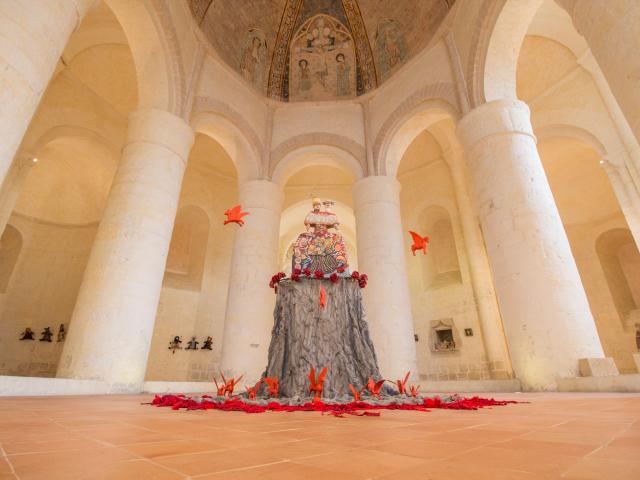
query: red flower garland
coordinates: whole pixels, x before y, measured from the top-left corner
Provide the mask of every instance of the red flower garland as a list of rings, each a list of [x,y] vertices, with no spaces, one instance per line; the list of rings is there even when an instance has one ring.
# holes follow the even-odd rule
[[[331,274],[329,278],[331,282],[332,283],[336,284],[339,280],[339,278],[338,276],[335,272]]]

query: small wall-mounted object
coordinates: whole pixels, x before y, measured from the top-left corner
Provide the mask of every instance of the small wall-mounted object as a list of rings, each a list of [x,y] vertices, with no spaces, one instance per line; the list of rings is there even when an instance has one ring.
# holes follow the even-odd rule
[[[172,354],[175,354],[176,349],[182,349],[182,347],[180,346],[182,342],[181,337],[176,335],[172,339],[169,344],[169,349],[172,350]]]
[[[194,335],[188,343],[187,344],[187,348],[186,346],[185,350],[195,350],[199,348],[197,346],[200,342],[197,341],[195,336]]]
[[[60,324],[59,329],[57,335],[57,342],[62,342],[65,340],[67,331],[66,332],[65,326],[64,324]]]
[[[431,348],[433,352],[444,352],[457,351],[459,348],[460,342],[457,330],[454,323],[453,319],[435,320],[431,322]]]
[[[54,334],[51,330],[51,328],[49,327],[45,327],[43,331],[41,333],[41,337],[38,341],[45,342],[52,342],[52,338]]]
[[[206,340],[205,340],[203,345],[201,348],[201,349],[212,350],[212,346],[213,340],[211,336],[207,336]]]
[[[36,334],[35,333],[31,328],[27,327],[21,335],[20,339],[18,340],[35,340],[34,335]]]
[[[419,342],[419,338],[418,334],[414,334],[414,340],[415,342]]]
[[[465,336],[469,337],[473,336],[473,329],[471,328],[465,328],[464,330]]]

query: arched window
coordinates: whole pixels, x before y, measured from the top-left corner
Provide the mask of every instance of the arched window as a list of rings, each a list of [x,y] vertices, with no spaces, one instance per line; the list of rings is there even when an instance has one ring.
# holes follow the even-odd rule
[[[8,285],[16,265],[22,246],[22,236],[16,228],[10,225],[7,225],[0,239],[0,293],[6,293]]]
[[[198,291],[201,287],[209,233],[209,220],[207,215],[201,208],[194,206],[186,206],[179,209],[175,221],[165,270],[164,285],[173,288]]]

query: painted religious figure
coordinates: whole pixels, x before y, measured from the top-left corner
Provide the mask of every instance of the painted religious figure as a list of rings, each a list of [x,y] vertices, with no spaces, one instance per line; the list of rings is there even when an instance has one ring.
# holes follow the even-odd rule
[[[356,95],[356,80],[355,69],[356,59],[353,39],[347,28],[334,18],[327,15],[320,14],[313,17],[306,21],[295,34],[290,48],[289,95],[290,100],[324,100]]]
[[[264,33],[259,29],[250,29],[247,33],[244,46],[242,52],[240,62],[240,70],[244,78],[255,87],[261,91],[264,89],[264,77],[266,65],[267,53],[267,46]]]
[[[408,51],[406,41],[396,21],[392,19],[383,19],[378,24],[376,31],[374,42],[378,69],[381,80],[385,80],[396,67],[402,64],[407,57]]]
[[[330,230],[337,230],[340,223],[338,217],[332,210],[334,202],[330,201],[323,202],[315,197],[312,202],[313,210],[306,215],[304,223],[307,231],[298,236],[293,248],[292,270],[298,269],[302,271],[309,269],[312,273],[319,270],[326,274],[330,274],[339,269],[344,269],[344,274],[348,274],[348,257],[342,236],[338,232]]]

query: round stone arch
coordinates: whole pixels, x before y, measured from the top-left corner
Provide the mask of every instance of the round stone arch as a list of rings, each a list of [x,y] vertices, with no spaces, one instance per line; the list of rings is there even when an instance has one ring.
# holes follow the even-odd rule
[[[250,137],[234,122],[227,117],[215,112],[203,112],[196,115],[191,121],[191,125],[195,132],[205,134],[220,144],[225,150],[233,162],[236,168],[239,182],[261,179],[261,166],[260,155],[261,147],[252,142]]]
[[[271,155],[272,161],[270,175],[272,181],[284,187],[289,178],[297,172],[309,166],[318,165],[332,166],[347,171],[356,181],[364,176],[365,150],[361,145],[347,138],[331,134],[309,134],[292,138],[274,150]]]
[[[444,119],[449,118],[455,123],[460,119],[460,112],[450,103],[442,99],[434,98],[421,101],[410,108],[403,108],[405,114],[391,115],[389,119],[395,119],[395,121],[382,129],[378,137],[374,150],[376,169],[379,175],[396,176],[400,162],[407,149],[418,135],[432,125]]]
[[[125,33],[133,58],[136,69],[138,88],[138,109],[155,108],[168,111],[179,116],[184,116],[186,109],[186,77],[179,39],[175,27],[175,16],[181,9],[170,10],[166,3],[155,0],[140,2],[133,2],[129,0],[103,0],[113,12]]]

